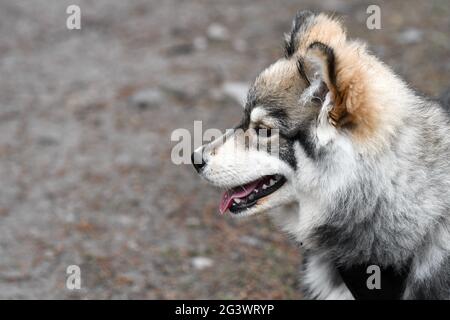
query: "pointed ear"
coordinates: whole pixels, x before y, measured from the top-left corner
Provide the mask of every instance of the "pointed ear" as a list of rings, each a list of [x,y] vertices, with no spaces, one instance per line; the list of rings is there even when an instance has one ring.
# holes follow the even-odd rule
[[[331,107],[328,113],[330,123],[335,126],[342,126],[350,122],[350,116],[345,109],[345,105],[343,102],[343,97],[337,84],[336,65],[336,59],[334,51],[332,48],[320,42],[313,42],[308,48],[306,54],[306,59],[308,59],[310,67],[309,70],[309,74],[313,73],[312,77],[317,80],[318,78],[321,80],[321,84],[317,89],[321,91],[317,94],[323,102],[325,97],[328,92],[331,94]]]
[[[298,36],[300,35],[302,27],[306,27],[312,16],[313,18],[315,14],[308,10],[301,10],[303,11],[298,11],[292,22],[291,30],[289,34],[285,34],[285,54],[286,58],[292,57],[298,49],[298,45],[299,41]]]

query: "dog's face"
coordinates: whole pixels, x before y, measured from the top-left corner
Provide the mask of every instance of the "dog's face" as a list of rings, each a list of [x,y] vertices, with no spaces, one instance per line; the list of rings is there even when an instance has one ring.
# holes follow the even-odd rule
[[[366,96],[360,90],[357,99],[349,92],[348,87],[355,89],[355,84],[349,81],[355,74],[346,75],[341,72],[344,61],[339,65],[336,60],[335,48],[342,51],[346,42],[345,33],[339,23],[323,15],[317,16],[309,12],[300,12],[294,20],[291,33],[286,38],[286,56],[270,66],[259,75],[249,91],[241,122],[234,130],[195,151],[192,157],[194,165],[201,176],[213,185],[226,189],[219,208],[222,213],[228,210],[238,216],[255,214],[290,202],[299,201],[298,193],[313,192],[315,188],[324,183],[333,184],[332,178],[325,180],[326,172],[336,171],[337,175],[344,174],[341,169],[343,161],[348,165],[354,154],[353,145],[354,139],[360,139],[370,129],[358,121],[358,113],[352,113],[345,106],[349,98],[355,107]],[[371,125],[370,114],[366,113],[365,123]],[[357,51],[352,55],[359,55]]]
[[[228,190],[223,196],[220,207],[221,213],[229,209],[234,215],[248,215],[263,211],[294,201],[296,173],[298,167],[312,150],[307,137],[307,129],[317,119],[321,104],[320,97],[312,95],[317,92],[305,90],[309,86],[308,80],[300,76],[298,69],[302,67],[287,59],[281,59],[267,69],[258,77],[249,92],[240,124],[231,132],[196,151],[203,154],[204,165],[199,171],[200,175],[212,184]]]

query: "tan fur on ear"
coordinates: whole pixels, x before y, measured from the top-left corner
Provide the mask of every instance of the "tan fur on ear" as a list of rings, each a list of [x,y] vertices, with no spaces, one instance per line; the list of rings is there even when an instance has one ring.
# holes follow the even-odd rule
[[[299,54],[304,55],[318,63],[321,69],[322,79],[326,84],[332,95],[332,102],[334,107],[329,111],[329,121],[336,127],[350,126],[355,119],[347,110],[345,100],[348,96],[348,92],[342,86],[341,75],[337,73],[343,68],[338,69],[341,65],[337,58],[336,48],[339,50],[348,44],[345,30],[338,20],[322,14],[315,18],[310,27],[301,35],[299,35]]]
[[[310,62],[318,65],[321,75],[321,80],[324,81],[331,95],[331,100],[333,107],[329,112],[329,122],[336,127],[340,127],[349,126],[354,121],[354,117],[348,112],[345,101],[348,97],[348,91],[341,86],[342,80],[338,83],[336,79],[336,58],[333,49],[320,42],[316,42],[311,44],[306,53],[307,57]]]
[[[299,42],[297,51],[294,56],[301,57],[314,56],[320,61],[323,69],[324,79],[332,95],[333,108],[329,111],[329,121],[338,128],[347,129],[353,138],[367,146],[371,145],[376,148],[380,147],[385,140],[387,135],[391,133],[395,121],[399,121],[398,113],[401,110],[392,110],[387,100],[396,98],[391,95],[386,95],[386,88],[390,92],[397,90],[401,93],[407,90],[406,86],[381,62],[367,52],[365,44],[355,41],[348,41],[344,29],[336,19],[320,14],[310,24],[297,38]],[[323,48],[311,46],[314,42],[319,42],[332,49],[334,56],[335,80],[329,78],[327,71],[327,55]]]
[[[377,100],[371,96],[370,91],[369,74],[367,73],[368,61],[361,59],[363,54],[365,54],[365,46],[355,43],[350,43],[339,47],[335,50],[336,58],[336,77],[338,90],[340,94],[340,98],[330,113],[330,118],[334,119],[338,127],[350,127],[353,131],[354,136],[359,139],[370,138],[373,134],[380,120],[377,113],[377,107],[373,105]]]
[[[346,32],[340,22],[335,18],[330,17],[324,14],[320,14],[316,16],[315,15],[314,19],[306,29],[302,33],[297,36],[298,44],[298,53],[305,54],[311,44],[315,42],[320,42],[325,44],[333,48],[334,47],[346,42]]]

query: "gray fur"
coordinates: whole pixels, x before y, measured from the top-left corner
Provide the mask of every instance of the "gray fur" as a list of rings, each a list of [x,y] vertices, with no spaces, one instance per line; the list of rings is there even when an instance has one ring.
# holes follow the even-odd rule
[[[316,21],[311,13],[298,14],[293,24],[293,33],[288,37],[290,54],[262,72],[250,91],[240,128],[258,127],[258,123],[252,123],[252,112],[257,109],[267,123],[279,130],[280,159],[264,156],[260,166],[230,162],[229,152],[246,153],[245,149],[230,150],[213,143],[202,148],[207,154],[205,169],[201,175],[215,185],[230,188],[250,182],[261,171],[265,174],[283,174],[287,179],[287,186],[283,187],[261,205],[261,209],[255,208],[249,214],[273,208],[282,204],[295,202],[299,204],[299,215],[277,215],[273,216],[283,229],[292,234],[303,246],[305,253],[302,269],[303,289],[307,298],[331,299],[352,299],[351,295],[336,270],[336,265],[346,267],[368,263],[396,270],[409,270],[403,299],[450,299],[450,120],[448,106],[417,95],[380,62],[371,58],[367,60],[381,70],[373,81],[378,81],[376,88],[384,87],[374,97],[390,107],[394,121],[389,117],[381,118],[390,125],[375,138],[382,140],[375,151],[357,147],[355,141],[349,137],[354,127],[335,128],[321,118],[327,110],[327,87],[324,95],[324,80],[314,65],[307,62],[298,69],[299,60],[293,53],[301,36]],[[266,172],[267,168],[281,160],[285,163],[280,172]],[[333,50],[327,50],[328,56],[333,55]]]

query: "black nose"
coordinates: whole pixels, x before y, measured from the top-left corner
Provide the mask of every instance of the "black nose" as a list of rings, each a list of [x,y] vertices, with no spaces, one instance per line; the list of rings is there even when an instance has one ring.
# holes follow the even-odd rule
[[[206,164],[204,160],[203,159],[202,152],[198,152],[194,151],[191,156],[191,160],[193,165],[197,172],[200,172],[201,170],[205,165]]]

